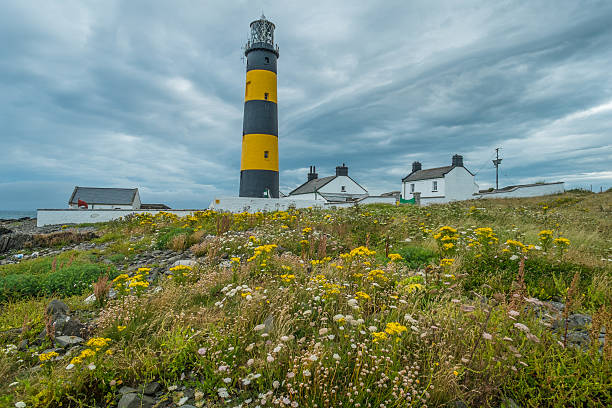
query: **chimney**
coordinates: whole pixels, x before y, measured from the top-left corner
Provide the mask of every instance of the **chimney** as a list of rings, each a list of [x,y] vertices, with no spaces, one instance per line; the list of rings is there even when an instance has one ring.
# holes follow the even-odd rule
[[[337,166],[336,169],[336,176],[348,176],[348,167],[343,162],[342,166]]]
[[[456,154],[452,157],[452,166],[463,167],[463,156]]]
[[[318,178],[318,173],[317,175],[315,166],[310,166],[310,171],[307,176],[307,181],[310,181]]]
[[[413,173],[422,169],[422,166],[420,162],[416,161],[412,163],[412,173]]]

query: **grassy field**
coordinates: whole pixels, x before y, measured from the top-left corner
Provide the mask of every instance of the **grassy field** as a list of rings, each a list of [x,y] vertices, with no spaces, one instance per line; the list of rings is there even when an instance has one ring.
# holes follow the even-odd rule
[[[172,385],[184,385],[199,392],[196,406],[216,407],[233,406],[403,407],[448,406],[499,406],[511,399],[523,407],[611,406],[612,347],[608,338],[602,348],[598,338],[601,327],[612,320],[612,192],[598,194],[576,191],[540,198],[471,201],[426,207],[375,205],[337,210],[311,210],[234,215],[206,211],[179,220],[170,215],[144,216],[99,225],[101,241],[110,243],[107,249],[0,266],[0,406],[23,401],[29,406],[112,406],[122,385],[136,386],[155,380],[164,385],[169,402],[176,398]],[[24,352],[9,346],[27,338],[31,343],[45,325],[45,307],[52,295],[63,300],[95,328],[89,347],[48,359],[42,352],[51,347],[50,338]],[[132,271],[121,270],[122,262],[159,249],[190,250],[199,257],[199,265],[169,270],[151,283],[147,280],[148,268]],[[562,321],[575,312],[592,315],[591,344],[571,345],[564,330],[553,330],[555,319]],[[119,297],[102,304],[85,304],[82,300],[92,292],[91,283],[108,275]],[[548,302],[563,302],[565,314],[555,315]],[[102,263],[102,258],[113,259],[114,267]]]

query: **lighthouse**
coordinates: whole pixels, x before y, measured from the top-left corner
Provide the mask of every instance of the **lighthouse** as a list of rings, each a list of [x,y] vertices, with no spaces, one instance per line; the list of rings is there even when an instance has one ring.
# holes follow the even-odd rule
[[[242,143],[240,182],[239,197],[279,198],[278,118],[277,101],[277,60],[279,56],[278,45],[274,44],[274,35],[275,25],[262,15],[260,19],[253,21],[250,25],[251,31],[250,38],[245,45],[245,54],[247,61]]]

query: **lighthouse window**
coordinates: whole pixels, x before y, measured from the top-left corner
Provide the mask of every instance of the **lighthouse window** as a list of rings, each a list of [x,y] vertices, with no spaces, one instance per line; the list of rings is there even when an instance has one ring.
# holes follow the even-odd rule
[[[268,64],[270,62],[269,57],[265,57],[265,63]]]
[[[269,158],[269,153],[268,151],[264,151],[264,158],[267,158],[265,159]]]
[[[268,100],[269,95],[270,94],[266,92],[265,94],[264,92],[264,99],[267,100]]]
[[[341,186],[341,192],[346,192],[346,186]]]

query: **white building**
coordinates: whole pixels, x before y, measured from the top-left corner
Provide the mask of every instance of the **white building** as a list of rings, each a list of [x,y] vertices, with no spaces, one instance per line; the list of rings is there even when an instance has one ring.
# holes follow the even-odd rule
[[[361,186],[348,175],[348,167],[344,165],[336,167],[336,175],[327,177],[319,178],[314,166],[310,167],[306,182],[289,193],[289,197],[295,199],[322,200],[328,202],[352,202],[368,196],[367,190]]]
[[[420,193],[420,204],[443,203],[453,201],[473,199],[478,192],[478,186],[475,182],[475,176],[463,166],[463,157],[455,154],[452,158],[452,164],[447,166],[423,170],[420,162],[414,162],[412,165],[412,172],[402,179],[402,198],[407,200],[413,198],[415,193]]]
[[[104,188],[82,187],[76,186],[69,201],[69,208],[76,209],[80,208],[79,201],[86,203],[88,209],[126,209],[133,210],[141,208],[141,201],[137,187],[133,189],[117,188]]]

